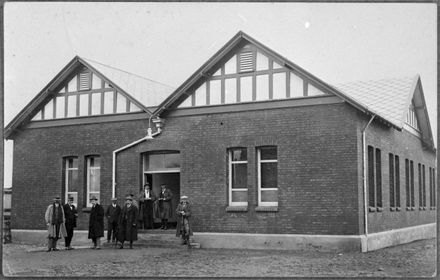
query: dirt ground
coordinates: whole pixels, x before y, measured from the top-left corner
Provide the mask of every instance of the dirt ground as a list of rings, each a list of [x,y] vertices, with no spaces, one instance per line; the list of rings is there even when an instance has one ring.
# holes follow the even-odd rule
[[[436,239],[430,239],[365,253],[356,252],[348,253],[328,253],[313,251],[282,251],[248,250],[200,249],[188,249],[184,247],[172,248],[136,247],[132,250],[126,249],[105,248],[100,250],[92,250],[84,246],[71,251],[45,252],[43,247],[38,247],[30,245],[5,244],[3,248],[3,275],[8,276],[102,276],[106,277],[115,276],[125,277],[129,276],[148,277],[166,276],[173,277],[273,277],[294,276],[305,277],[309,276],[320,277],[385,277],[434,276],[436,269]]]

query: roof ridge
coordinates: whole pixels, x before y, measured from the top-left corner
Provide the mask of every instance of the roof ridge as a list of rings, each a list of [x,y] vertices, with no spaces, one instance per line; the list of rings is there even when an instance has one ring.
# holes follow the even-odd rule
[[[136,76],[145,80],[155,83],[174,89],[175,87],[150,79],[128,71],[124,70],[99,62],[98,61],[83,57],[79,57],[84,60],[99,64],[106,67],[119,71],[135,76]]]

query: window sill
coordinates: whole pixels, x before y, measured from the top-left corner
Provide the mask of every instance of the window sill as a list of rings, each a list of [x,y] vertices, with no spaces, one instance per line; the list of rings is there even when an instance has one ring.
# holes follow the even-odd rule
[[[246,212],[248,211],[247,206],[227,206],[226,208],[226,212]]]
[[[396,207],[396,211],[401,211],[401,207]]]
[[[390,207],[390,211],[392,212],[396,211],[396,207]]]
[[[431,210],[435,210],[437,208],[435,206],[431,206],[430,208]]]
[[[278,206],[257,206],[255,209],[256,212],[278,212]]]
[[[383,208],[381,207],[377,207],[376,210],[377,208],[377,212],[383,212]]]
[[[370,212],[376,212],[376,208],[374,207],[369,207],[368,210]]]

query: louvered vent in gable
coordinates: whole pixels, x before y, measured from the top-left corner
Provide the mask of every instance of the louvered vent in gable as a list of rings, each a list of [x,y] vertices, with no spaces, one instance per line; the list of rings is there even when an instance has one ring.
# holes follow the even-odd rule
[[[244,51],[239,54],[239,71],[240,73],[245,72],[250,72],[255,70],[255,65],[254,52],[252,51]]]
[[[91,72],[89,71],[83,71],[79,73],[79,90],[89,90],[91,87]]]

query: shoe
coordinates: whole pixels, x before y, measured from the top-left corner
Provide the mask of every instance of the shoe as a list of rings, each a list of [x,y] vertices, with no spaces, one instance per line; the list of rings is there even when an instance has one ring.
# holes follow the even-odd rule
[[[49,252],[53,250],[51,249],[47,249],[46,253],[47,252]]]
[[[123,245],[120,245],[119,249],[123,249]]]
[[[97,250],[98,250],[102,249],[99,247],[94,248]]]
[[[51,250],[55,251],[59,251],[59,249],[58,248],[54,248]]]

